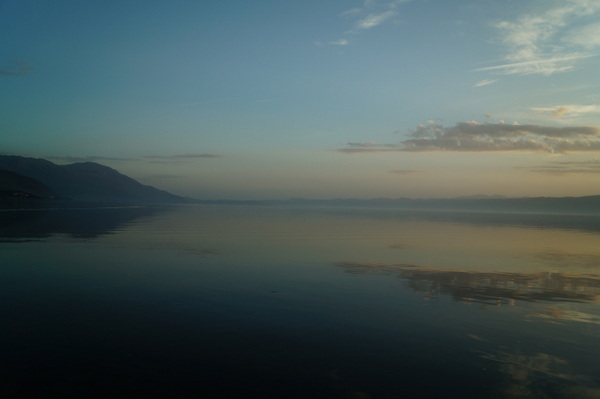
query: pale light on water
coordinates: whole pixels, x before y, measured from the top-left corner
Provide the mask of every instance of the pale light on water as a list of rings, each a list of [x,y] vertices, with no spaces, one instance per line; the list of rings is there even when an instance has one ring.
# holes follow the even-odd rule
[[[395,210],[203,206],[182,206],[165,209],[136,208],[49,210],[2,212],[0,263],[2,334],[2,395],[9,397],[64,395],[94,397],[144,395],[148,397],[352,397],[357,398],[440,397],[597,397],[600,393],[600,343],[600,219],[591,216],[519,215],[408,212]]]

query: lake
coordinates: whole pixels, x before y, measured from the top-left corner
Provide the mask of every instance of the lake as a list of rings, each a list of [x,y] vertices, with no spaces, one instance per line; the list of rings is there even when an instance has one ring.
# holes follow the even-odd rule
[[[167,398],[595,398],[600,397],[600,216],[571,215],[479,213],[356,208],[309,208],[215,205],[184,205],[169,207],[67,207],[0,210],[0,337],[1,397]]]

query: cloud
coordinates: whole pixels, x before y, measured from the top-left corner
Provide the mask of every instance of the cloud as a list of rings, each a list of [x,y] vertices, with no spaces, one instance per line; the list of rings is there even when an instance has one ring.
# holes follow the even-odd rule
[[[339,152],[352,154],[353,153],[378,153],[393,152],[397,152],[402,151],[401,149],[397,148],[395,148],[396,146],[392,144],[388,144],[386,145],[390,148],[375,148],[371,149],[361,148],[346,148],[338,149],[337,151]]]
[[[46,159],[62,162],[78,163],[79,162],[90,162],[113,161],[129,161],[133,159],[131,158],[110,157],[102,156],[87,156],[83,157],[65,156],[47,156]]]
[[[508,75],[515,74],[525,75],[534,74],[539,74],[548,76],[555,73],[573,70],[575,65],[573,61],[590,57],[593,55],[576,53],[560,57],[556,56],[544,59],[539,57],[525,61],[505,64],[495,66],[479,68],[474,71],[494,71],[499,73]]]
[[[485,79],[487,80],[482,80],[474,84],[473,87],[481,87],[489,85],[494,83],[498,80],[496,79]]]
[[[24,62],[20,61],[17,61],[0,68],[0,75],[9,76],[17,76],[26,74],[34,69],[28,65]]]
[[[400,4],[408,2],[410,0],[390,0],[386,1],[370,0],[365,0],[362,7],[355,7],[342,12],[338,15],[342,18],[352,19],[353,23],[352,28],[345,32],[344,36],[336,40],[324,41],[316,41],[314,45],[321,46],[329,45],[340,46],[345,46],[351,44],[352,38],[363,32],[384,24],[394,19],[398,14],[397,8]]]
[[[600,114],[600,105],[560,105],[549,107],[534,107],[530,109],[536,112],[543,113],[547,114],[553,117],[559,118],[564,117],[575,117],[580,116],[584,114]]]
[[[373,142],[348,142],[346,148],[340,149],[337,151],[347,153],[372,153],[391,152],[395,152],[399,151],[397,144],[384,144]]]
[[[46,159],[67,163],[88,162],[119,161],[135,161],[141,158],[127,158],[119,157],[97,156],[86,156],[82,157],[70,156],[47,156]],[[221,155],[208,153],[190,153],[184,154],[166,156],[158,155],[151,155],[142,157],[142,159],[148,159],[155,163],[171,161],[171,162],[195,159],[216,158],[221,158]]]
[[[413,152],[444,151],[477,152],[526,151],[557,153],[562,153],[580,151],[600,151],[600,128],[585,126],[556,127],[552,126],[534,125],[507,124],[503,122],[481,124],[474,121],[460,122],[451,127],[445,127],[430,120],[426,125],[420,125],[412,131],[408,139],[396,144],[354,143],[349,143],[348,147],[338,150],[345,153]]]
[[[177,160],[187,159],[210,158],[221,158],[221,155],[206,153],[199,153],[201,154],[193,153],[183,154],[167,156],[156,155],[146,156],[145,158],[165,160]]]
[[[583,47],[587,49],[592,49],[600,46],[600,22],[597,23],[589,24],[579,28],[573,30],[567,34],[563,40],[566,43]]]
[[[527,169],[532,172],[556,175],[571,174],[596,174],[600,173],[600,160],[590,160],[586,161],[572,161],[554,162],[544,165],[533,167],[521,167],[518,169]]]
[[[559,127],[536,125],[505,124],[501,122],[481,124],[472,121],[470,122],[461,122],[452,127],[446,127],[433,123],[418,126],[412,133],[410,139],[402,142],[405,151],[538,151],[554,153],[560,153],[572,151],[600,151],[600,129],[595,127]]]
[[[522,15],[515,21],[504,21],[494,25],[502,34],[501,40],[509,52],[504,56],[505,62],[499,65],[476,69],[479,71],[486,71],[509,75],[516,74],[521,75],[538,74],[548,76],[556,73],[569,71],[575,68],[578,61],[596,55],[591,51],[600,46],[600,40],[598,34],[600,30],[600,23],[586,23],[589,18],[600,11],[600,2],[585,0],[569,0],[562,3],[558,6],[530,14]]]
[[[347,146],[358,148],[367,148],[376,147],[380,146],[380,144],[375,142],[350,142],[346,144],[349,145]]]
[[[565,114],[569,112],[569,107],[566,107],[562,106],[564,107],[559,107],[553,110],[552,111],[552,115],[556,117],[561,117]]]
[[[336,40],[328,42],[328,44],[333,45],[343,46],[351,44],[350,43],[350,41],[346,39],[338,39],[340,40]]]
[[[342,12],[340,15],[342,17],[349,17],[359,15],[362,13],[362,9],[360,8],[353,8]]]
[[[374,14],[370,14],[365,17],[356,23],[355,28],[361,30],[370,29],[383,23],[387,20],[396,15],[397,15],[397,12],[393,10],[383,12]]]

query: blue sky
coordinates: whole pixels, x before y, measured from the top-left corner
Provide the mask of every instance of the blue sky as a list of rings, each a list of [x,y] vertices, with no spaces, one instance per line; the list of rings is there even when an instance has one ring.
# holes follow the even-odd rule
[[[443,197],[481,194],[519,196],[600,194],[597,184],[600,170],[600,2],[593,0],[498,0],[444,1],[440,0],[292,1],[130,1],[0,0],[0,105],[0,153],[47,158],[60,164],[88,160],[103,163],[144,182],[179,194],[201,198],[232,198]]]

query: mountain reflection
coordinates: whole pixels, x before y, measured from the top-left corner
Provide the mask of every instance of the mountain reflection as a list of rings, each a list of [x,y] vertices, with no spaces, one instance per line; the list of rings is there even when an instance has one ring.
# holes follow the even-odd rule
[[[9,209],[0,211],[0,242],[24,242],[43,239],[58,234],[81,238],[92,238],[111,233],[139,218],[153,215],[160,211],[158,208],[142,207],[95,207],[85,208],[74,208],[35,209],[17,210]]]
[[[426,300],[442,295],[449,295],[455,300],[467,303],[471,302],[492,305],[514,305],[516,300],[531,302],[543,301],[550,302],[587,302],[596,301],[600,295],[600,276],[594,275],[571,275],[563,273],[540,272],[536,273],[511,273],[444,270],[413,265],[351,262],[346,261],[336,264],[347,272],[357,274],[369,274],[376,273],[393,275],[408,281],[409,288],[418,293],[422,293]]]

